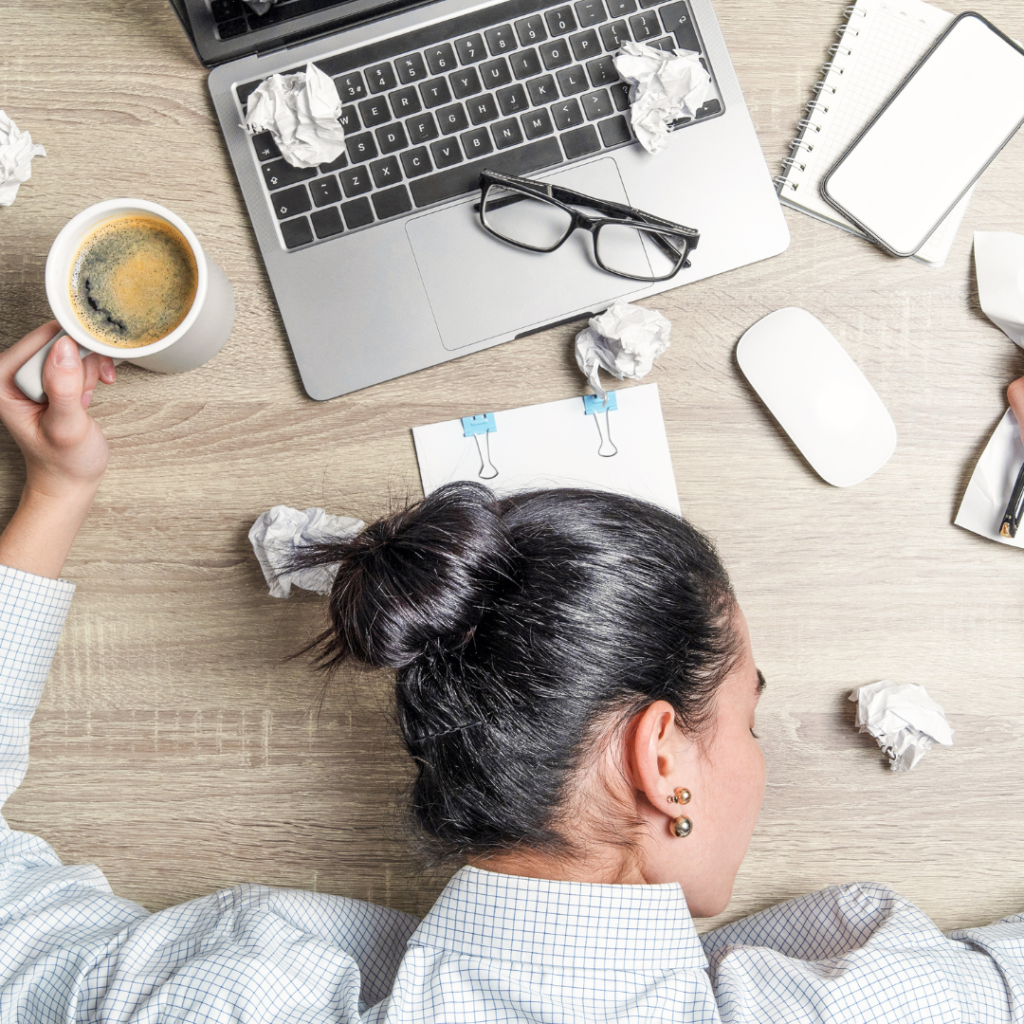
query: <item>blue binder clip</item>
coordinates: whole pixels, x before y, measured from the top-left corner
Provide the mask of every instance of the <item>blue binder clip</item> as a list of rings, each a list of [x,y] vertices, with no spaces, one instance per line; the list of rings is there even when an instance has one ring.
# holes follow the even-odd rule
[[[603,400],[597,395],[585,395],[583,398],[586,415],[593,416],[598,429],[600,440],[598,455],[602,457],[611,457],[617,454],[618,450],[611,439],[609,412],[617,410],[616,392],[608,392]]]
[[[497,430],[495,414],[491,412],[461,418],[464,436],[474,438],[481,463],[478,476],[484,480],[489,480],[498,476],[498,471],[491,461],[489,436]]]

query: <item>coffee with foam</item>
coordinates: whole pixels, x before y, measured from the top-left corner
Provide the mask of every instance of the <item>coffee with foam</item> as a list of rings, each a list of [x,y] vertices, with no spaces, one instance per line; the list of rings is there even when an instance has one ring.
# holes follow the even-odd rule
[[[197,263],[189,243],[175,227],[160,218],[140,213],[112,217],[96,225],[81,243],[73,261],[69,284],[72,309],[84,328],[99,341],[115,347],[136,348],[157,342],[175,330],[186,317],[194,302],[198,283]]]

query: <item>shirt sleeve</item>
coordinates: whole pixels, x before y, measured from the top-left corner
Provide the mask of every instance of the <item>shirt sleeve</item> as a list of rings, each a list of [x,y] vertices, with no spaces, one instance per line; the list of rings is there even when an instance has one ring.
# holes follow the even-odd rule
[[[721,1017],[726,1024],[744,1024],[755,1021],[904,1022],[998,1024],[1023,1021],[1024,916],[984,928],[944,935],[924,913],[884,886],[855,884],[833,887],[772,908],[702,936]]]
[[[0,809],[21,783],[28,765],[30,722],[40,700],[75,588],[72,583],[42,577],[0,565]],[[6,828],[6,823],[0,817],[0,828]]]

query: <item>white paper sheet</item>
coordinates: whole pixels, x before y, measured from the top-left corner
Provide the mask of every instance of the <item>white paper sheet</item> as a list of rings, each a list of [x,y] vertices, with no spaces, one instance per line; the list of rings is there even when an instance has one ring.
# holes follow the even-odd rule
[[[1024,349],[1024,235],[1010,232],[974,232],[974,249],[976,273],[980,304],[986,315],[1016,344]]]
[[[1013,538],[1003,537],[999,532],[1008,501],[1019,470],[1024,460],[1024,450],[1017,421],[1012,410],[1008,409],[993,433],[975,468],[955,520],[955,524],[994,541],[1019,548],[1024,547],[1024,528]]]
[[[657,504],[677,514],[680,508],[657,385],[651,384],[611,392],[618,407],[610,412],[587,415],[582,397],[493,413],[495,432],[466,436],[461,419],[412,428],[424,492],[428,494],[445,483],[457,480],[484,482],[501,496],[535,488],[580,487],[623,493]],[[608,441],[617,452],[613,455],[598,454]]]

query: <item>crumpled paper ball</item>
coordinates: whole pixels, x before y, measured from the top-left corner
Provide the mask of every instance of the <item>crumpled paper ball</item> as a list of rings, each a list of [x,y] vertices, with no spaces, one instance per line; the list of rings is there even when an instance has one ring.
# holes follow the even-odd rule
[[[14,201],[20,185],[31,177],[31,162],[34,157],[47,155],[43,145],[33,144],[29,132],[19,130],[13,120],[0,109],[0,206],[10,206]]]
[[[336,574],[336,567],[328,565],[294,570],[287,569],[300,550],[314,545],[348,540],[357,535],[365,526],[362,521],[348,517],[330,515],[320,508],[310,508],[302,511],[283,505],[277,505],[260,515],[249,531],[248,537],[273,597],[289,598],[292,585],[324,595],[330,593]]]
[[[670,345],[671,323],[658,312],[618,300],[603,313],[589,320],[589,325],[575,337],[575,350],[577,363],[598,396],[604,399],[607,393],[600,383],[599,370],[603,368],[617,378],[639,380],[651,370],[653,363]]]
[[[1024,348],[1024,234],[1008,232],[974,232],[974,252],[979,299],[983,312],[1017,345]]]
[[[633,131],[638,141],[652,154],[661,151],[668,142],[668,124],[682,117],[693,117],[706,99],[711,87],[711,78],[695,52],[677,49],[670,53],[647,45],[626,40],[613,59],[618,75],[630,85],[631,119]]]
[[[294,167],[307,168],[334,161],[344,150],[344,130],[338,120],[342,111],[342,103],[332,79],[310,61],[304,72],[287,75],[275,74],[264,80],[248,98],[244,129],[252,135],[269,130],[284,159]]]
[[[870,734],[889,758],[891,771],[904,772],[911,770],[935,743],[953,746],[953,733],[940,706],[928,696],[924,687],[913,684],[898,684],[889,679],[858,688],[848,698],[857,704],[856,723],[860,732]]]

